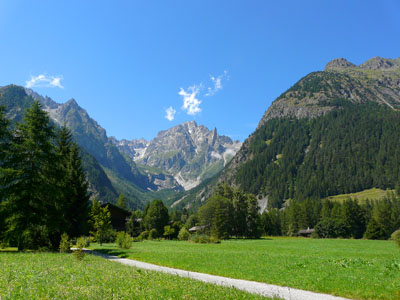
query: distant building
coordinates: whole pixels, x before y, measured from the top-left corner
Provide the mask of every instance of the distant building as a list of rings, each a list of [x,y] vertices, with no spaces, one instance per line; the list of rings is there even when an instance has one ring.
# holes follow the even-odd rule
[[[189,229],[189,232],[193,233],[201,231],[205,229],[207,227],[205,226],[195,226]]]
[[[307,237],[311,237],[312,233],[316,230],[312,229],[310,229],[309,227],[306,229],[299,230],[298,235],[300,236]]]
[[[110,210],[111,220],[111,224],[113,228],[117,231],[126,231],[126,223],[127,219],[131,216],[131,212],[130,212],[110,203],[105,203],[100,206],[103,207],[108,206],[109,212]]]

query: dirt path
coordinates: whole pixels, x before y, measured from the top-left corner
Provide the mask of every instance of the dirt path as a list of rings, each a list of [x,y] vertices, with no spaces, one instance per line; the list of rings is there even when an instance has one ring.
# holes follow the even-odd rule
[[[85,249],[86,252],[103,257],[108,260],[135,267],[148,270],[161,272],[189,278],[223,286],[231,287],[251,293],[269,297],[276,297],[289,300],[348,300],[348,299],[339,297],[291,288],[278,286],[259,282],[230,278],[195,272],[160,266],[152,264],[129,259],[120,258],[116,256],[112,256]]]

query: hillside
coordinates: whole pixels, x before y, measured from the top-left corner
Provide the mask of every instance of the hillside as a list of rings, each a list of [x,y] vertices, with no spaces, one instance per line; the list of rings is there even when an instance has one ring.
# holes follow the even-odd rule
[[[246,141],[230,163],[214,182],[227,182],[259,196],[260,204],[280,207],[287,199],[322,198],[335,195],[358,192],[369,188],[394,189],[398,183],[400,176],[399,162],[400,112],[397,111],[400,106],[400,59],[386,59],[377,57],[357,66],[343,59],[336,59],[328,63],[324,71],[310,73],[276,99],[262,117],[256,130]],[[204,200],[213,188],[208,187],[208,194],[204,196],[205,188],[191,197],[185,198],[185,203]]]

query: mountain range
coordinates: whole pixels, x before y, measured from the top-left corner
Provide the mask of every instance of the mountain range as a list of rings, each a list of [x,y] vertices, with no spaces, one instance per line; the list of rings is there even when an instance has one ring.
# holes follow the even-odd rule
[[[55,124],[69,126],[81,149],[92,192],[103,201],[114,202],[121,193],[127,197],[130,209],[142,208],[149,199],[160,198],[171,207],[199,207],[212,194],[217,184],[224,182],[258,196],[260,207],[282,207],[290,199],[322,198],[340,194],[356,192],[371,188],[392,189],[400,186],[400,58],[390,59],[375,57],[358,66],[342,58],[331,60],[322,71],[312,72],[301,79],[277,98],[265,112],[256,129],[243,144],[228,137],[219,135],[216,128],[210,130],[194,121],[181,124],[161,132],[153,140],[138,139],[130,140],[108,137],[106,131],[73,99],[60,105],[48,97],[41,96],[29,89],[12,85],[0,88],[0,104],[6,105],[8,118],[21,122],[25,109],[35,100],[40,101]]]
[[[215,128],[211,131],[195,122],[188,122],[160,132],[157,137],[150,141],[140,140],[129,141],[125,140],[119,141],[113,137],[108,137],[106,131],[73,99],[61,104],[54,101],[48,97],[44,97],[29,89],[13,85],[0,87],[0,104],[7,106],[7,114],[10,119],[17,122],[21,121],[25,110],[35,100],[39,101],[54,123],[59,126],[66,125],[71,131],[78,144],[81,146],[84,165],[89,180],[92,193],[104,202],[115,202],[120,194],[124,194],[128,200],[128,206],[132,209],[143,208],[147,200],[158,197],[165,198],[169,195],[195,186],[204,180],[218,173],[234,155],[241,145],[238,141],[233,142],[229,137],[218,135]]]

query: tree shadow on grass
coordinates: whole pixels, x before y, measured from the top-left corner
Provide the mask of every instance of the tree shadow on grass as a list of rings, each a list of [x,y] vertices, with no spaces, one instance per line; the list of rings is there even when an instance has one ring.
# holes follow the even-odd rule
[[[118,249],[107,248],[103,248],[101,249],[97,249],[94,251],[108,255],[114,256],[118,256],[120,258],[128,258],[128,256],[125,252]]]

